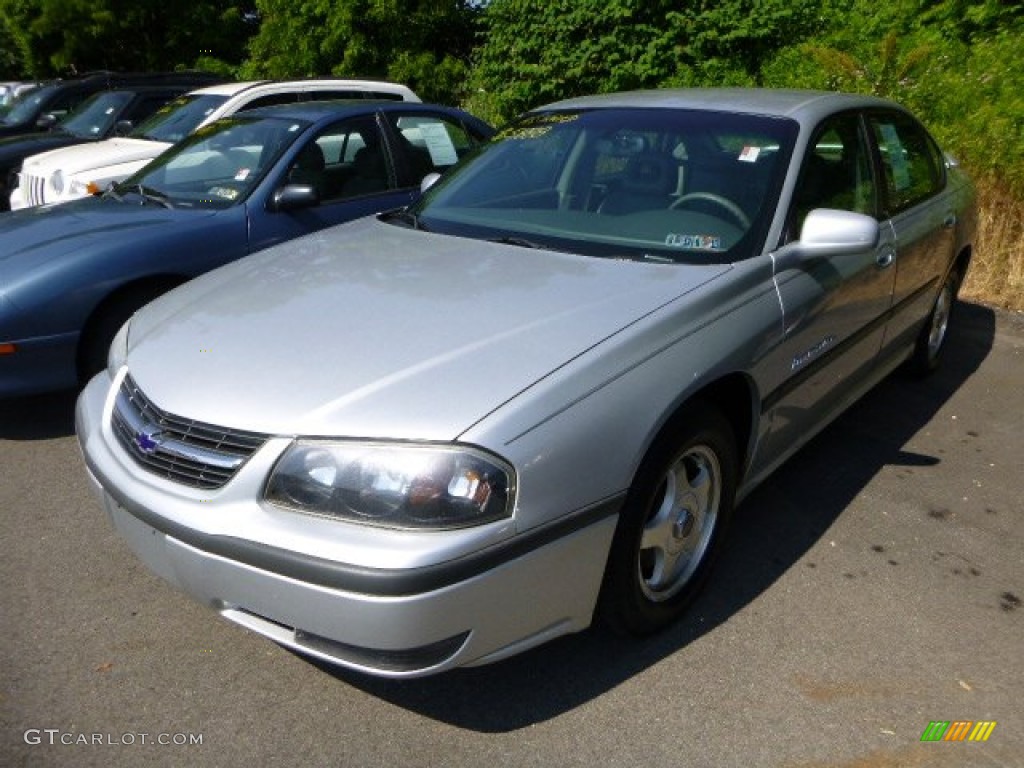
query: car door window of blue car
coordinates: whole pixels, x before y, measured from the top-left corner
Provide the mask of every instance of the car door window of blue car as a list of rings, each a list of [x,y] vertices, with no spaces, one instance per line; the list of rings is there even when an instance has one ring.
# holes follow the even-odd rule
[[[313,185],[322,203],[328,203],[395,189],[395,177],[373,116],[365,115],[345,120],[326,129],[300,151],[291,165],[287,174],[288,182]]]
[[[417,183],[430,173],[442,173],[455,164],[471,150],[483,142],[477,139],[458,121],[439,115],[393,113],[388,115],[408,163],[413,181]]]

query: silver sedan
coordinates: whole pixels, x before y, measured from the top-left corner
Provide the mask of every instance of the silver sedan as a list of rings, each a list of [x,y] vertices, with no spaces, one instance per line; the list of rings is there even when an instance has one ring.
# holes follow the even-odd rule
[[[928,373],[941,359],[957,292],[972,256],[976,220],[971,183],[916,119],[898,105],[874,98],[807,91],[669,90],[577,98],[532,111],[439,179],[415,205],[309,235],[226,266],[171,292],[139,311],[115,338],[106,367],[79,398],[76,426],[92,481],[115,527],[152,570],[227,618],[302,653],[373,674],[404,678],[495,661],[591,624],[597,615],[621,632],[648,634],[679,618],[709,575],[736,505],[777,466],[882,378],[903,364]],[[450,136],[426,131],[413,137],[431,156],[451,152]]]

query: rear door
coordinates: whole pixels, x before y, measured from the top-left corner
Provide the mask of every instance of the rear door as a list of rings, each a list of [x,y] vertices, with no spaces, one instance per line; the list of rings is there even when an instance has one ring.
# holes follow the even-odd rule
[[[867,117],[871,137],[876,147],[882,182],[882,216],[889,220],[896,239],[895,280],[892,313],[885,336],[885,351],[891,354],[901,354],[916,336],[922,322],[929,314],[941,281],[954,257],[956,216],[956,199],[946,183],[944,159],[940,150],[922,126],[908,114],[894,110],[871,112]]]

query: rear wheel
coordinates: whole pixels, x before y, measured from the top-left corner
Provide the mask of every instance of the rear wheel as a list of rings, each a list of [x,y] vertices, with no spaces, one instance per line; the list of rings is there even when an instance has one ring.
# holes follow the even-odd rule
[[[953,269],[947,276],[940,290],[928,320],[918,336],[912,360],[912,366],[915,372],[921,375],[930,373],[938,368],[945,347],[959,288],[959,274]]]
[[[646,634],[662,628],[680,616],[703,585],[723,543],[733,507],[736,477],[736,452],[733,434],[728,421],[712,406],[694,405],[675,418],[646,456],[628,494],[613,541],[602,589],[600,610],[604,619],[617,630],[632,634]]]

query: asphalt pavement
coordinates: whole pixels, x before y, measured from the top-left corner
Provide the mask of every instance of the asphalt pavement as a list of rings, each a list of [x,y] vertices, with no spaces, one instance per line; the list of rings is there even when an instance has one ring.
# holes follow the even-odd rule
[[[900,372],[889,378],[800,452],[740,507],[723,560],[685,620],[653,638],[632,641],[595,628],[495,665],[414,681],[386,681],[322,667],[229,623],[149,574],[118,539],[88,488],[72,425],[72,393],[0,403],[0,766],[409,766],[652,766],[820,768],[900,768],[922,766],[1024,766],[1024,316],[961,303],[943,369],[923,382]],[[951,724],[944,732],[988,732],[988,740],[921,741],[935,722]]]

